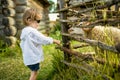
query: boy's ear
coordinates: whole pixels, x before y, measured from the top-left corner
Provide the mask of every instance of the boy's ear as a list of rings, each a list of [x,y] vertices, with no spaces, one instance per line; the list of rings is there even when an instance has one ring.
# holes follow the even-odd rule
[[[33,20],[29,19],[26,21],[30,22]]]
[[[28,25],[33,21],[31,19],[27,19],[26,22]]]

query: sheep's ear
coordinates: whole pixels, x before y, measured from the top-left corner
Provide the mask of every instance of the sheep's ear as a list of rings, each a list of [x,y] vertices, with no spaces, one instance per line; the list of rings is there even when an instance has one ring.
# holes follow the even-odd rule
[[[82,27],[83,31],[88,32],[92,30],[92,28],[83,28]],[[89,22],[85,22],[86,25],[89,25],[91,23]]]
[[[88,32],[92,30],[92,28],[83,28],[82,27],[83,31]]]

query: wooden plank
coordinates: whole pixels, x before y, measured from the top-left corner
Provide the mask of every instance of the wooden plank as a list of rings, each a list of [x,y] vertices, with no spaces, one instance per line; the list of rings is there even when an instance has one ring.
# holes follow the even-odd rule
[[[12,17],[4,17],[2,20],[2,25],[9,26],[15,25],[15,19]]]
[[[0,29],[0,40],[2,40],[5,36],[3,29]]]
[[[14,36],[8,36],[10,37],[6,36],[4,41],[5,41],[6,44],[7,42],[7,46],[11,46],[11,47],[15,45],[17,40]]]
[[[16,13],[23,13],[27,8],[27,6],[22,6],[24,5],[20,6],[17,6],[15,7]]]
[[[2,18],[5,16],[2,14],[0,14],[0,21],[2,21]]]
[[[17,13],[15,16],[16,23],[17,22],[22,22],[23,13]]]
[[[15,27],[16,25],[17,30],[20,30],[24,28],[26,26],[21,22],[16,22]]]
[[[15,35],[17,31],[16,27],[14,26],[9,26],[7,27],[6,27],[3,29],[6,36],[15,36]]]
[[[15,5],[13,1],[11,0],[1,0],[1,4],[3,8],[15,8]]]
[[[18,5],[27,5],[27,1],[29,0],[14,0],[15,4]]]

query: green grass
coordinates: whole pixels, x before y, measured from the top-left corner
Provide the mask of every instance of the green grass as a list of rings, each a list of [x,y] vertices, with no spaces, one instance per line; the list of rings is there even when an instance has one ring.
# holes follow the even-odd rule
[[[17,44],[16,47],[12,48],[7,47],[4,49],[0,49],[2,50],[0,54],[0,80],[28,80],[28,79],[30,75],[30,70],[25,66],[24,66],[22,58],[22,53],[20,48]],[[49,75],[53,70],[52,63],[51,61],[53,57],[51,56],[57,53],[57,50],[55,50],[55,45],[53,44],[54,45],[49,45],[43,46],[44,54],[44,58],[45,58],[43,62],[40,65],[41,69],[39,70],[38,79],[39,80],[46,80]]]
[[[19,47],[20,46],[15,45],[17,46],[13,48],[6,47],[3,52],[0,53],[0,80],[27,80],[29,76],[30,71],[29,73],[29,71],[24,65],[22,60],[21,51]]]

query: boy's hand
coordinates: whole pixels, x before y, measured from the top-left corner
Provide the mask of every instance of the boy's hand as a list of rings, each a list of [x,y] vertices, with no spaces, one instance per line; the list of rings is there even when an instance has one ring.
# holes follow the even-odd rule
[[[53,44],[54,43],[58,45],[60,45],[60,40],[53,40]]]

